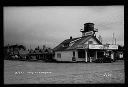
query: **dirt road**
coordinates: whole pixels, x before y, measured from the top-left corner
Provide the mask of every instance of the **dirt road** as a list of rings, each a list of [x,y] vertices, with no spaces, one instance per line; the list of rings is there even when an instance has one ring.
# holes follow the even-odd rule
[[[119,61],[111,63],[48,63],[36,62],[18,61],[14,61],[4,60],[4,83],[7,84],[39,84],[61,84],[82,84],[105,83],[124,83],[125,79],[124,72],[124,63],[123,61]]]

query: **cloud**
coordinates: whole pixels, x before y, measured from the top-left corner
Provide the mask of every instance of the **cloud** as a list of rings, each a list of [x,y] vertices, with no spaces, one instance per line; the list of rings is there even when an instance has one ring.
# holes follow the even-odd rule
[[[23,43],[27,45],[31,44],[32,43],[35,45],[43,44],[41,43],[46,43],[54,47],[60,43],[62,41],[69,38],[71,36],[76,37],[80,37],[81,35],[80,28],[81,30],[84,26],[84,23],[91,22],[95,23],[95,28],[98,28],[99,31],[98,31],[97,35],[101,35],[104,39],[104,41],[111,40],[112,34],[114,32],[117,39],[120,43],[123,43],[124,37],[124,6],[63,6],[44,6],[40,7],[4,7],[4,38],[5,44],[10,42],[13,41],[13,43]]]

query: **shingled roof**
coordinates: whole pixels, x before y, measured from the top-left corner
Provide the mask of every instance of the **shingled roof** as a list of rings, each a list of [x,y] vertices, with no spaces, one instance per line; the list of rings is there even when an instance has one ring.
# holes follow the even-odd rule
[[[68,39],[65,40],[53,49],[55,51],[60,51],[71,50],[76,49],[77,46],[83,43],[84,40],[84,43],[90,39],[90,38],[94,38],[99,44],[102,44],[95,36],[91,35],[87,36],[85,36],[76,38]]]

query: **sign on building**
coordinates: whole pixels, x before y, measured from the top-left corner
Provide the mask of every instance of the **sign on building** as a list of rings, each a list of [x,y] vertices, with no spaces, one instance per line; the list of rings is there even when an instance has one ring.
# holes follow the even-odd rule
[[[107,49],[118,49],[118,45],[109,45],[109,48]]]
[[[89,49],[118,49],[118,46],[116,45],[93,45],[95,44],[91,45],[89,43]]]
[[[90,45],[89,43],[89,49],[103,49],[103,45]]]
[[[90,32],[86,32],[85,35],[86,36],[94,34],[94,32],[92,31],[88,31]]]
[[[98,32],[98,29],[94,28],[94,31],[97,32]]]

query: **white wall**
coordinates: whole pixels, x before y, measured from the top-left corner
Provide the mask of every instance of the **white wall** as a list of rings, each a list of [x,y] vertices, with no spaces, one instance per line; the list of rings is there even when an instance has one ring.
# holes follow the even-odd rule
[[[59,61],[72,61],[73,54],[73,50],[69,51],[59,51],[55,52],[55,59]],[[79,51],[75,50],[75,55],[76,61],[86,61],[86,58],[78,58],[78,52]],[[57,58],[57,53],[60,53],[61,54],[61,58]],[[85,51],[86,53],[86,50]]]
[[[95,39],[91,38],[85,43],[83,44],[88,44],[88,41],[93,41],[93,44],[100,44],[98,43],[97,42]]]
[[[55,59],[59,61],[72,61],[73,53],[73,51],[58,51],[56,52],[55,53]],[[61,58],[57,58],[57,53],[60,53],[61,54]]]

